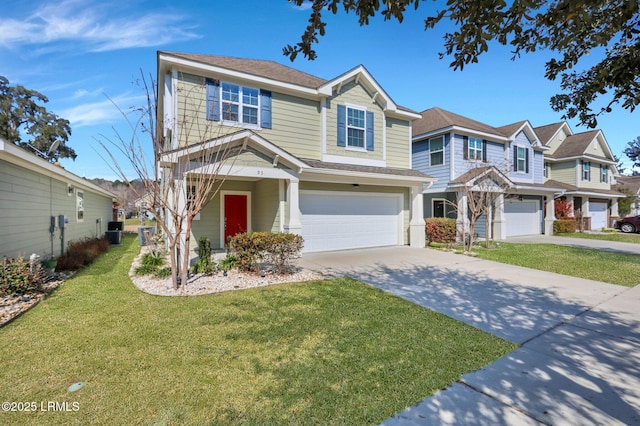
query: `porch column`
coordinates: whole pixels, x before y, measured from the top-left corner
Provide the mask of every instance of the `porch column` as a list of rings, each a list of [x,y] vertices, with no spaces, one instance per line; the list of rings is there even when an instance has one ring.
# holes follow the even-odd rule
[[[546,196],[547,200],[544,222],[544,235],[549,236],[553,236],[553,224],[556,219],[555,214],[555,202],[553,194]]]
[[[423,195],[421,191],[421,187],[415,186],[410,188],[411,206],[410,210],[409,237],[409,243],[411,247],[425,248],[426,244],[425,222],[423,216]]]
[[[615,218],[619,217],[618,203],[618,199],[616,198],[614,198],[610,200],[611,206],[611,211],[610,216]]]
[[[464,234],[465,236],[469,229],[468,216],[468,205],[467,194],[461,191],[456,193],[457,197],[457,208],[458,212],[456,220],[457,240],[462,242]]]
[[[301,214],[299,206],[299,181],[296,179],[290,179],[287,188],[287,196],[289,208],[288,209],[288,213],[287,222],[284,228],[285,232],[301,235]]]
[[[494,212],[495,210],[493,225],[493,240],[506,240],[506,222],[504,212],[504,193],[501,193],[494,201]]]
[[[570,203],[572,207],[571,206],[570,214],[569,212],[570,217],[575,217],[574,212],[576,209],[576,207],[574,203],[574,197],[571,195],[567,196],[566,195],[566,199],[567,203]],[[555,213],[554,211],[554,215],[555,217]]]

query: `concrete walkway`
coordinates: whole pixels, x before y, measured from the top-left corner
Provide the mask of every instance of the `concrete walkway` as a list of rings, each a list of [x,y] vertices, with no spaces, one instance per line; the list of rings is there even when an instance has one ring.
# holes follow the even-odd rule
[[[640,424],[640,286],[634,289],[529,269],[428,249],[391,247],[341,252],[306,254],[298,262],[303,267],[339,274],[347,274],[389,292],[521,345],[518,349],[483,369],[466,374],[452,386],[406,409],[382,423],[389,426],[413,424],[428,425],[453,424],[505,425],[536,424],[572,425],[613,424]]]
[[[522,243],[543,243],[569,246],[581,248],[586,248],[634,254],[640,254],[640,244],[590,239],[577,238],[557,236],[531,235],[529,236],[511,237],[507,239],[507,242]]]

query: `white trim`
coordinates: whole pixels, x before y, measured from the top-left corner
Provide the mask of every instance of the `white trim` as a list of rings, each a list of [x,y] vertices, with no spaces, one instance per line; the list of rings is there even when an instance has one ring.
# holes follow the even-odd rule
[[[281,179],[278,182],[279,206],[278,204],[279,216],[279,232],[284,232],[285,228],[285,215],[286,209],[285,186],[285,180]]]
[[[449,126],[431,131],[419,135],[413,136],[412,140],[417,141],[421,140],[440,134],[448,132],[454,134],[459,134],[469,136],[479,137],[482,139],[489,139],[494,142],[501,142],[506,143],[511,141],[511,139],[500,135],[483,132],[454,125],[455,126]]]
[[[327,101],[323,98],[321,102],[321,154],[326,154],[327,150]]]
[[[367,166],[380,167],[386,167],[386,160],[379,160],[364,158],[349,157],[345,156],[325,154],[322,157],[322,161],[326,162],[339,163]]]
[[[220,230],[220,247],[225,247],[225,243],[224,239],[225,231],[224,221],[225,217],[225,203],[224,201],[225,195],[245,195],[247,198],[247,232],[252,232],[251,215],[251,191],[220,190],[220,224],[219,222]]]
[[[449,179],[454,179],[455,173],[455,138],[455,134],[453,131],[449,133],[450,139],[449,138],[450,169],[450,175]]]

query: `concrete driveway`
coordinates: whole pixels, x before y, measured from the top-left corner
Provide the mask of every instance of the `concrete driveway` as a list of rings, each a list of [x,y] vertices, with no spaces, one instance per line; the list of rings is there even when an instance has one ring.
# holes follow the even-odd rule
[[[386,420],[383,425],[437,424],[556,424],[560,425],[625,424],[640,424],[640,285],[634,289],[513,266],[429,249],[391,247],[328,253],[305,254],[299,262],[300,266],[330,273],[347,275],[521,345],[518,349],[484,368],[464,375],[455,384]]]

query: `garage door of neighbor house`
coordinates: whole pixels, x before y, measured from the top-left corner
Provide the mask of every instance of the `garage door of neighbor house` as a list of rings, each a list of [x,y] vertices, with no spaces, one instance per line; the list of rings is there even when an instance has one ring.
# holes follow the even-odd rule
[[[607,203],[599,202],[589,202],[589,215],[591,218],[591,230],[599,230],[607,227],[607,210],[608,208]]]
[[[539,202],[536,200],[526,200],[506,199],[504,205],[507,237],[512,236],[541,234],[541,220],[539,208]]]
[[[300,191],[300,202],[302,234],[304,241],[304,252],[311,252],[369,247],[395,245],[402,244],[401,232],[402,216],[402,194],[342,192],[318,191]]]

